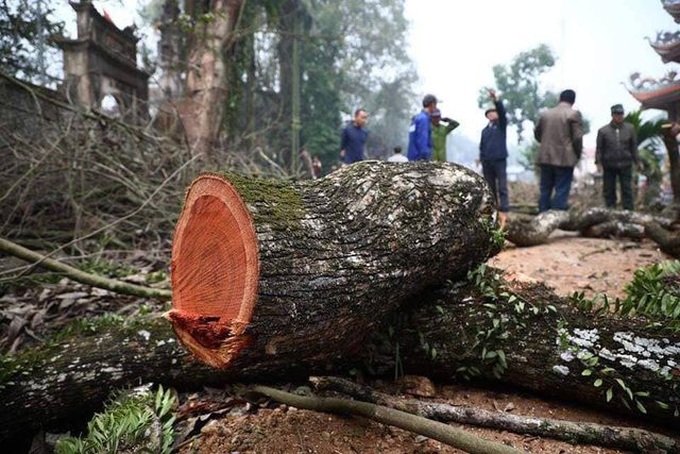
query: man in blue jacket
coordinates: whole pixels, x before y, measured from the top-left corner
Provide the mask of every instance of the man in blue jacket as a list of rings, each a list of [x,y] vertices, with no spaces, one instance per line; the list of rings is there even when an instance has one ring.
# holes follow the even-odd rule
[[[503,102],[499,99],[494,90],[490,89],[488,92],[494,106],[486,110],[485,115],[489,122],[486,127],[482,130],[480,144],[480,159],[483,175],[488,184],[496,202],[499,213],[499,222],[502,229],[505,225],[509,208],[509,202],[507,180],[507,160],[508,154],[506,142],[507,118]]]
[[[422,102],[423,108],[421,112],[412,119],[409,129],[409,140],[407,156],[410,161],[419,161],[423,160],[427,161],[431,160],[432,153],[431,121],[430,116],[437,107],[437,98],[433,95],[429,94],[424,97]]]

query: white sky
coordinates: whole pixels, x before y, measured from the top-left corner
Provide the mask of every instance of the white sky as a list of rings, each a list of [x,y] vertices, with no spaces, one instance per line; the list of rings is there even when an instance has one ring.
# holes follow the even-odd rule
[[[435,0],[406,0],[406,17],[411,22],[410,54],[417,67],[421,83],[419,97],[429,91],[444,101],[440,106],[443,115],[456,119],[462,125],[453,133],[464,135],[477,142],[486,120],[477,105],[478,91],[485,86],[493,87],[492,67],[497,64],[507,65],[520,53],[544,43],[551,47],[558,59],[555,67],[545,75],[546,88],[559,92],[568,87],[577,92],[575,105],[591,123],[591,133],[584,138],[585,147],[594,147],[596,130],[610,120],[610,106],[620,102],[627,111],[638,109],[640,105],[628,92],[630,74],[636,72],[656,78],[664,76],[675,64],[664,64],[645,38],[655,39],[658,31],[675,31],[680,29],[658,0]]]

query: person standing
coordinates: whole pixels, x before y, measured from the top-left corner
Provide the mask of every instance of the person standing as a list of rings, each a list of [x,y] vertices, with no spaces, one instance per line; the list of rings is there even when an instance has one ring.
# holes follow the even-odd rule
[[[446,150],[446,142],[448,134],[460,125],[458,122],[447,117],[443,118],[442,119],[441,112],[438,108],[431,113],[432,143],[433,150],[432,157],[433,161],[445,162],[447,161]],[[442,122],[447,124],[443,126]]]
[[[622,207],[626,210],[633,210],[632,171],[633,164],[640,168],[638,158],[636,133],[633,125],[625,121],[624,108],[620,103],[610,107],[612,121],[598,130],[596,142],[596,153],[595,162],[598,169],[603,174],[603,194],[606,208],[615,208],[617,200],[616,182],[618,181],[620,186]]]
[[[568,199],[573,179],[574,168],[581,156],[583,145],[583,126],[582,117],[579,111],[573,108],[576,95],[573,90],[567,89],[560,93],[558,105],[542,112],[534,130],[534,136],[540,144],[537,160],[540,171],[540,184],[539,213],[552,209],[561,210],[568,210]]]
[[[361,161],[365,159],[365,148],[368,136],[368,131],[365,127],[368,120],[368,114],[365,109],[360,108],[355,111],[353,121],[343,129],[341,136],[340,157],[344,164],[350,164]]]
[[[388,158],[387,161],[390,162],[408,162],[408,158],[402,154],[402,149],[400,146],[396,146],[393,150],[393,155]]]
[[[317,155],[313,155],[312,158],[312,166],[314,177],[315,178],[321,178],[322,176],[322,163]]]
[[[432,154],[432,145],[431,122],[430,115],[434,112],[437,107],[437,98],[433,95],[429,94],[424,96],[422,102],[423,108],[421,112],[413,117],[409,130],[409,141],[407,155],[409,161],[431,160]]]
[[[483,175],[489,186],[499,211],[499,221],[501,229],[505,227],[509,205],[507,178],[507,161],[508,153],[506,141],[507,119],[506,111],[503,103],[498,97],[495,91],[491,89],[487,92],[494,105],[485,111],[485,116],[489,122],[486,127],[482,130],[479,149]]]

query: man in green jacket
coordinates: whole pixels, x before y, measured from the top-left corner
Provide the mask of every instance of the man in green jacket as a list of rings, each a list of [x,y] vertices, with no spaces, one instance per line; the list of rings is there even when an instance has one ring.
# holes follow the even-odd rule
[[[442,119],[440,109],[435,109],[430,116],[432,124],[432,135],[433,153],[432,157],[434,161],[446,162],[446,138],[449,133],[459,126],[458,122],[447,117]],[[442,122],[447,124],[443,126]]]
[[[629,210],[634,210],[634,200],[632,186],[633,166],[642,169],[638,159],[637,141],[635,129],[631,123],[625,121],[624,109],[621,104],[615,104],[610,108],[612,121],[598,130],[596,142],[596,165],[603,175],[603,192],[606,208],[616,208],[617,195],[616,184],[618,178],[620,186],[622,209]]]

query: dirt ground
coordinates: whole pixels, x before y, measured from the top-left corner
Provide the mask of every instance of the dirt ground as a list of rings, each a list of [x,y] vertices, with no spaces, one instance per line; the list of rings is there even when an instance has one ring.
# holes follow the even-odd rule
[[[358,418],[336,416],[280,406],[272,402],[262,406],[222,399],[223,404],[212,407],[210,411],[194,412],[192,408],[206,408],[209,394],[193,395],[181,403],[186,414],[182,424],[188,433],[179,453],[317,453],[322,454],[367,453],[458,453],[463,452],[436,441],[385,425]],[[489,264],[504,270],[507,280],[543,280],[561,295],[570,295],[575,291],[583,291],[589,297],[605,291],[609,297],[623,297],[625,285],[632,279],[635,270],[646,265],[672,259],[649,242],[581,238],[572,233],[555,231],[546,244],[529,248],[517,248],[508,243],[501,253],[490,260]],[[442,386],[435,384],[436,393],[430,400],[456,405],[469,406],[519,415],[626,426],[634,423],[571,405],[565,402],[550,401],[511,390],[477,388],[473,382]],[[530,453],[596,453],[609,454],[626,452],[594,446],[576,446],[565,442],[468,426],[460,427],[482,437],[500,442]],[[379,389],[386,384],[378,382],[370,384]],[[645,427],[650,430],[669,433],[659,428]]]

